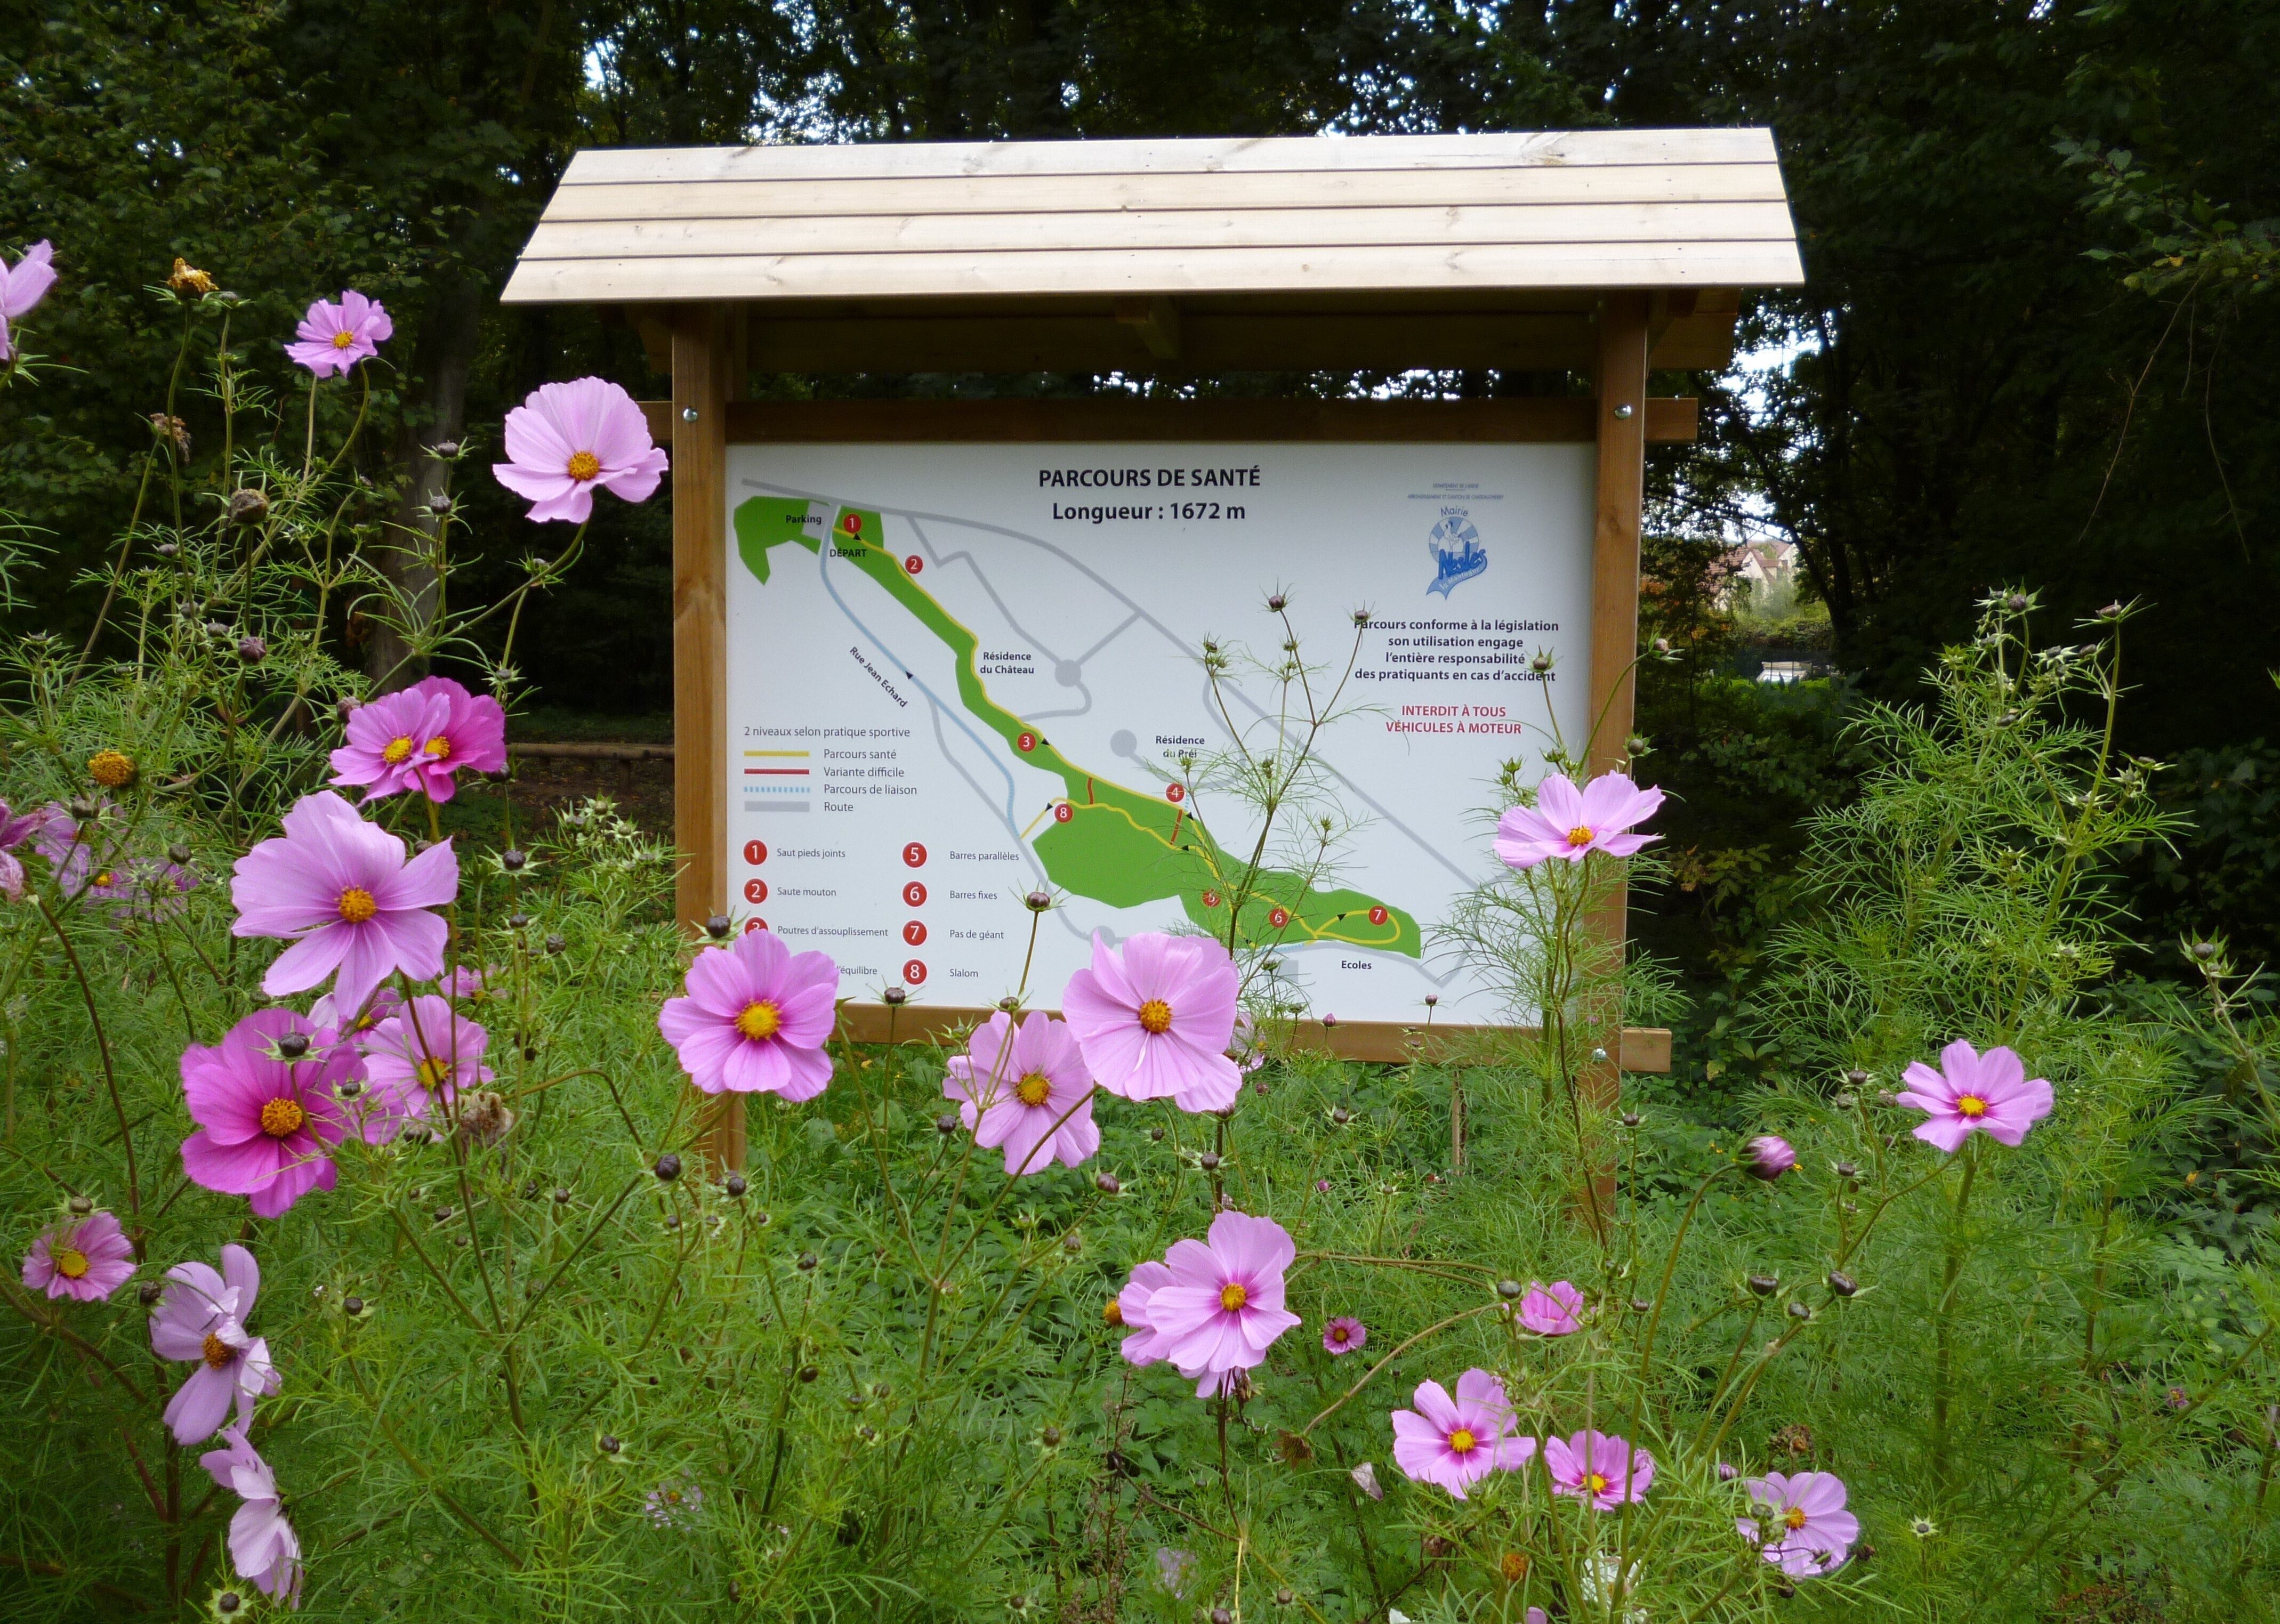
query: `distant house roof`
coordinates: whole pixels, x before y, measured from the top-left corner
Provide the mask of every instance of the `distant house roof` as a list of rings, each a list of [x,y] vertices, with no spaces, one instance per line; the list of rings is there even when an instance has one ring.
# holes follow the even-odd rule
[[[1116,300],[1168,298],[1202,324],[1274,315],[1297,321],[1399,314],[1506,319],[1484,333],[1474,321],[1463,365],[1520,365],[1532,343],[1555,365],[1592,292],[1618,288],[1669,292],[1661,366],[1714,365],[1729,343],[1739,287],[1801,282],[1801,265],[1771,134],[1759,128],[1350,137],[766,146],[582,150],[574,157],[503,293],[506,304],[738,302],[773,319],[913,319],[926,314],[1036,315],[1042,301],[1068,319],[1144,323]],[[1259,336],[1227,332],[1215,365],[1243,366]],[[1111,334],[1123,348],[1147,355],[1132,333]],[[1144,332],[1159,357],[1172,341]]]

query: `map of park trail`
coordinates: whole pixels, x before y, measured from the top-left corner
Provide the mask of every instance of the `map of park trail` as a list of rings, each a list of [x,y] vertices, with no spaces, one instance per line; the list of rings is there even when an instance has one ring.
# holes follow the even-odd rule
[[[732,514],[737,556],[761,586],[772,580],[771,551],[790,545],[820,558],[824,546],[875,585],[955,662],[957,704],[966,716],[1028,764],[1058,778],[1062,789],[1013,833],[1033,850],[1051,882],[1070,894],[1119,909],[1175,903],[1196,927],[1225,940],[1232,891],[1251,893],[1234,925],[1238,941],[1246,944],[1336,943],[1421,961],[1424,954],[1422,933],[1413,912],[1353,889],[1308,887],[1301,874],[1268,867],[1252,873],[1161,787],[1152,792],[1131,788],[1067,757],[1032,723],[993,698],[983,676],[983,643],[886,545],[887,529],[882,512],[790,496],[760,496],[739,502]]]

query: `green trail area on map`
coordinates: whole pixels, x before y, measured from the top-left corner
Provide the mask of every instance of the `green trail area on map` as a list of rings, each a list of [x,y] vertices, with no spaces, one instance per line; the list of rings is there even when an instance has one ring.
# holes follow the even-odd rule
[[[1228,927],[1226,890],[1252,890],[1236,923],[1238,942],[1259,945],[1329,940],[1412,958],[1422,957],[1421,932],[1413,915],[1355,889],[1307,888],[1298,874],[1263,867],[1246,889],[1247,865],[1218,847],[1206,829],[1159,794],[1136,791],[1099,777],[1063,757],[1037,730],[990,699],[977,672],[978,637],[938,604],[882,545],[882,517],[874,511],[840,508],[832,517],[829,537],[836,557],[862,571],[955,656],[960,704],[1027,762],[1060,776],[1071,817],[1064,823],[1043,809],[1034,845],[1052,882],[1069,892],[1119,908],[1175,898],[1194,925],[1225,940]],[[734,524],[739,557],[759,581],[770,581],[770,550],[790,543],[818,554],[824,538],[805,498],[752,497],[735,509]],[[1290,916],[1279,928],[1270,917],[1278,907]],[[1370,913],[1381,908],[1383,923],[1371,923]]]

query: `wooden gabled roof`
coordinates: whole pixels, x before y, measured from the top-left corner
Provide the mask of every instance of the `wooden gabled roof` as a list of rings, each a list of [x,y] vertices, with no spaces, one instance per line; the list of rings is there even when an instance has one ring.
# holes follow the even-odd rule
[[[1198,369],[1259,366],[1565,365],[1563,333],[1604,289],[1674,293],[1666,324],[1703,314],[1692,350],[1730,332],[1735,289],[1801,281],[1801,266],[1773,142],[1763,128],[1354,137],[831,145],[588,150],[576,154],[503,295],[507,304],[736,302],[782,333],[756,338],[753,365],[878,364],[856,351],[932,350],[952,366],[970,339],[1014,368],[1175,359]],[[1434,323],[1466,335],[1461,362],[1431,355]],[[852,329],[876,320],[905,327],[867,344]],[[1286,339],[1236,329],[1263,319],[1284,323]],[[1342,341],[1345,350],[1309,363],[1316,340]],[[983,322],[921,333],[910,323]],[[1658,355],[1657,365],[1715,365]]]

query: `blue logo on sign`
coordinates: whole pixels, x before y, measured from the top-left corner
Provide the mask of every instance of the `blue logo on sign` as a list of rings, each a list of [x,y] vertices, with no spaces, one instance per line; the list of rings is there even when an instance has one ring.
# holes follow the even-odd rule
[[[1488,568],[1487,554],[1465,508],[1444,508],[1429,539],[1429,551],[1435,562],[1436,574],[1426,591],[1447,597],[1455,587],[1479,575]]]

